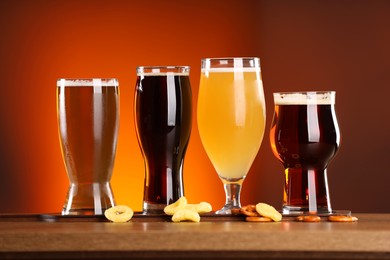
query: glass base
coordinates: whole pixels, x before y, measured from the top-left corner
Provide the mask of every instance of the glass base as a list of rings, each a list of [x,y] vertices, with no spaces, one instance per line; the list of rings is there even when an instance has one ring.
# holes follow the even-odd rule
[[[351,211],[349,210],[340,210],[322,211],[313,212],[307,211],[302,211],[304,210],[298,211],[300,210],[292,211],[286,211],[284,208],[282,212],[281,212],[284,217],[295,217],[305,215],[310,215],[325,216],[323,217],[337,215],[347,216],[351,216]]]
[[[141,212],[145,215],[150,214],[165,214],[164,212],[164,208],[168,205],[164,204],[157,204],[149,203],[144,201],[143,204],[143,212]]]
[[[114,206],[115,206],[115,202],[111,188],[110,183],[106,182],[102,183],[96,183],[72,183],[69,188],[66,200],[63,207],[62,215],[86,215],[84,216],[93,215],[103,215],[105,210]]]
[[[232,209],[240,209],[240,206],[232,206],[228,205],[230,206],[225,206],[221,209],[217,211],[215,211],[215,214],[220,215],[232,215],[233,213],[232,214]]]

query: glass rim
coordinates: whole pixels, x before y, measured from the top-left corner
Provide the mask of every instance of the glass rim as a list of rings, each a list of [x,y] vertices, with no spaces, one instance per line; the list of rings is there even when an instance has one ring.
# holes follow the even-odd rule
[[[213,61],[211,60],[215,61],[230,60],[230,61],[237,60],[249,60],[260,61],[260,58],[258,57],[217,57],[213,58],[207,57],[209,58],[203,58],[201,59],[202,63],[204,61]]]
[[[57,79],[57,87],[76,87],[81,86],[85,87],[90,86],[118,86],[118,79],[116,78],[61,78]]]
[[[184,65],[186,66],[178,66],[175,65],[171,66],[140,66],[136,67],[137,76],[150,75],[183,75],[188,76],[190,71],[190,66]]]
[[[334,105],[335,101],[336,91],[295,91],[291,92],[274,92],[273,97],[275,105],[306,105],[311,104],[316,105],[314,104],[321,105]]]
[[[334,94],[337,92],[333,90],[314,90],[312,91],[281,91],[273,92],[273,94],[293,95],[294,94],[301,94],[305,95],[310,94],[323,94],[327,93]]]

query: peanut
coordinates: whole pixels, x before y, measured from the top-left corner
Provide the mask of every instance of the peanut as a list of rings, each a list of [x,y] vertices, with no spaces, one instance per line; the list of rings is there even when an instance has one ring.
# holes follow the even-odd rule
[[[134,214],[132,209],[130,207],[123,205],[118,205],[105,210],[104,214],[107,219],[113,222],[118,223],[124,223],[130,220]]]

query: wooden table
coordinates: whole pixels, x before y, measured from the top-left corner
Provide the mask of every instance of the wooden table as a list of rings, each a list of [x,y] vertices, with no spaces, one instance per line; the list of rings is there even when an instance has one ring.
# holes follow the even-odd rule
[[[41,259],[108,259],[161,258],[172,259],[177,258],[196,259],[200,258],[219,259],[241,259],[245,258],[254,259],[390,259],[390,214],[353,214],[360,219],[355,223],[332,223],[325,220],[319,223],[304,223],[296,222],[291,218],[278,223],[258,223],[244,222],[241,218],[229,219],[203,217],[200,223],[172,223],[166,218],[157,221],[151,218],[135,217],[130,223],[118,224],[106,222],[102,219],[75,220],[54,218],[47,216],[32,215],[22,216],[0,215],[0,258]]]

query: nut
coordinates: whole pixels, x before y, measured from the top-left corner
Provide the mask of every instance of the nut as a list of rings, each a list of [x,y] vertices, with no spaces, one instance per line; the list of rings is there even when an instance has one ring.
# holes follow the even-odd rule
[[[262,216],[270,218],[274,221],[277,222],[282,220],[282,215],[272,206],[265,203],[258,203],[256,206],[256,212]]]
[[[336,216],[329,216],[328,219],[329,221],[334,222],[354,222],[358,221],[358,218],[353,216],[348,216],[338,215],[340,216],[334,215]]]
[[[246,205],[248,206],[241,207],[240,212],[245,215],[251,217],[259,217],[259,215],[256,211],[256,206],[251,204],[250,205]]]
[[[200,222],[200,215],[195,211],[191,209],[180,209],[176,211],[172,217],[172,221],[178,223],[176,222],[189,221],[196,222]]]
[[[257,216],[259,217],[254,217],[248,216],[247,218],[246,216],[246,221],[251,222],[272,222],[273,220],[267,217],[263,217]]]
[[[183,209],[186,207],[187,203],[187,199],[183,196],[184,197],[181,197],[175,202],[169,205],[164,208],[164,212],[168,215],[174,215],[178,210]]]
[[[124,223],[128,221],[132,218],[133,214],[133,210],[129,207],[124,205],[118,205],[105,210],[104,214],[107,219],[113,222],[118,223]]]
[[[294,220],[301,222],[320,222],[321,220],[322,219],[318,216],[314,215],[309,215],[305,216],[301,215],[303,216],[299,216]]]

